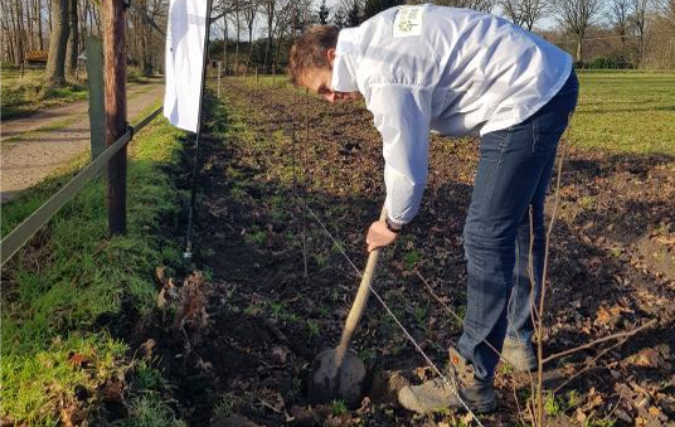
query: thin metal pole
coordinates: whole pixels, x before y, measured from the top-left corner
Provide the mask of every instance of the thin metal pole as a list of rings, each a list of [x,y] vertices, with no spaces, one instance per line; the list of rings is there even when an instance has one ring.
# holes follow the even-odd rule
[[[206,79],[208,60],[208,48],[210,33],[210,28],[211,22],[210,17],[212,9],[212,0],[208,0],[207,4],[206,23],[204,45],[204,61],[202,75],[200,101],[199,106],[197,132],[195,142],[195,147],[193,164],[190,205],[188,215],[188,227],[186,239],[186,249],[184,253],[184,259],[188,260],[192,258],[192,252],[193,246],[192,237],[195,215],[197,176],[198,178],[199,145],[202,126],[202,118],[204,95],[204,91]]]

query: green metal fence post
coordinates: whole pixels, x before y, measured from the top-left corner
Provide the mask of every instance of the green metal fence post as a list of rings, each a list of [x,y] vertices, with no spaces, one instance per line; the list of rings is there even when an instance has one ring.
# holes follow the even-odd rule
[[[89,109],[91,144],[91,156],[92,160],[99,156],[106,148],[105,135],[105,116],[104,93],[103,68],[103,60],[102,43],[101,38],[90,36],[87,42],[87,80],[89,96]]]

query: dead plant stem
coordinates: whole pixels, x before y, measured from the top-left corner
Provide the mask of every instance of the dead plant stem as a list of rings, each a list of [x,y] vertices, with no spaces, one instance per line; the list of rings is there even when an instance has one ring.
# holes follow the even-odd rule
[[[653,325],[657,322],[657,318],[652,320],[641,326],[631,331],[626,331],[614,334],[601,338],[595,340],[589,343],[570,349],[554,354],[542,360],[542,364],[548,363],[554,360],[576,353],[576,352],[591,348],[604,342],[614,340],[616,339],[629,338],[643,330]]]
[[[562,148],[559,161],[556,181],[555,200],[553,210],[546,235],[545,242],[544,260],[541,281],[541,286],[539,298],[537,351],[538,357],[537,382],[537,396],[538,402],[537,409],[538,423],[539,427],[544,427],[545,420],[543,384],[543,324],[546,292],[547,288],[546,283],[550,252],[550,244],[551,236],[556,219],[560,203],[560,187],[562,179],[562,174],[567,146],[572,127],[571,125],[572,113],[570,113],[568,120],[568,127],[566,132],[566,136],[562,139]]]

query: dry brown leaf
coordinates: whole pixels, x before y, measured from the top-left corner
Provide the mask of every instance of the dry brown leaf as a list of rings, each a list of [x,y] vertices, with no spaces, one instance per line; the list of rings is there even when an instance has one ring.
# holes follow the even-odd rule
[[[92,358],[88,356],[81,353],[73,353],[68,359],[70,363],[73,367],[82,368],[86,368],[90,366],[92,362]]]
[[[276,361],[280,364],[284,364],[287,362],[287,358],[289,353],[289,350],[285,348],[279,347],[274,347],[272,351],[272,354]]]
[[[72,407],[62,408],[60,412],[60,417],[61,425],[65,427],[73,427],[79,425],[83,422],[86,417],[86,411],[70,406]]]
[[[610,312],[606,309],[604,307],[600,307],[597,312],[596,322],[595,323],[597,324],[606,325],[610,323],[612,316]]]
[[[109,382],[104,385],[101,392],[103,402],[123,404],[124,400],[123,393],[124,385],[121,381],[114,382]]]

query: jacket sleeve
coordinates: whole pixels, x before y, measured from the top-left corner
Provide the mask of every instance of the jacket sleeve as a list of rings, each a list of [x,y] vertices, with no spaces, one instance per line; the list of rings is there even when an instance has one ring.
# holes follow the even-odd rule
[[[405,224],[411,221],[418,211],[420,206],[428,172],[428,159],[431,112],[431,89],[412,85],[386,84],[375,84],[370,87],[366,95],[367,108],[374,114],[374,124],[383,137],[383,154],[385,162],[384,179],[387,193],[385,204],[390,220],[397,224]]]

